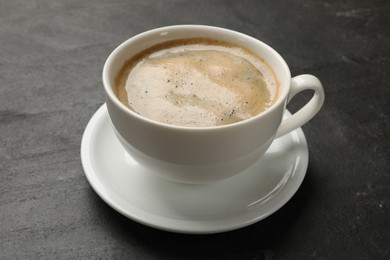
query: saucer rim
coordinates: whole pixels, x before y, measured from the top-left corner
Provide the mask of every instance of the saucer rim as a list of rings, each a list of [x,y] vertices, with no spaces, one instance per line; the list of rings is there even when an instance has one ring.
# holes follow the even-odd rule
[[[203,228],[195,227],[188,227],[184,228],[174,224],[160,223],[139,215],[137,212],[130,212],[122,206],[107,192],[103,182],[97,175],[94,168],[89,147],[90,142],[96,132],[96,128],[99,123],[103,124],[105,112],[109,121],[109,117],[105,102],[93,115],[89,121],[84,131],[81,142],[80,153],[83,170],[89,183],[98,196],[107,204],[116,211],[124,216],[141,224],[157,229],[174,233],[193,234],[212,234],[236,230],[253,224],[262,220],[273,214],[285,205],[296,193],[304,180],[307,170],[309,159],[309,155],[307,141],[303,131],[300,127],[286,135],[295,134],[298,139],[300,144],[303,149],[300,153],[300,160],[297,162],[289,179],[277,194],[269,200],[274,201],[272,206],[267,206],[271,209],[255,217],[239,223],[232,223],[222,228],[220,227],[217,228],[208,226]],[[287,109],[286,115],[291,115]],[[150,211],[145,213],[153,215]],[[161,215],[156,217],[165,218]],[[289,188],[289,192],[285,191]],[[176,218],[174,221],[178,221]]]

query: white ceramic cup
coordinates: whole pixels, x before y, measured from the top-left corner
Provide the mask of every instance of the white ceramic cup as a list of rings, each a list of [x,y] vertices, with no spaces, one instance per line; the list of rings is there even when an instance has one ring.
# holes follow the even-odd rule
[[[107,59],[103,69],[103,82],[106,94],[106,103],[113,128],[120,142],[128,153],[137,161],[151,172],[175,181],[189,183],[202,183],[222,179],[241,172],[260,158],[266,151],[274,139],[284,135],[306,123],[319,111],[324,101],[324,92],[320,81],[312,75],[301,75],[291,78],[290,71],[286,63],[280,55],[268,45],[256,39],[241,33],[221,28],[197,25],[178,25],[155,29],[137,35],[129,39],[116,48]],[[240,122],[221,126],[205,127],[185,127],[166,124],[151,120],[141,116],[128,108],[120,102],[113,91],[115,78],[123,63],[136,54],[156,44],[166,41],[194,37],[206,37],[231,42],[249,48],[265,60],[274,72],[280,84],[279,98],[272,106],[262,113]],[[314,95],[309,102],[289,118],[282,121],[284,111],[288,102],[298,93],[308,89],[314,91]]]

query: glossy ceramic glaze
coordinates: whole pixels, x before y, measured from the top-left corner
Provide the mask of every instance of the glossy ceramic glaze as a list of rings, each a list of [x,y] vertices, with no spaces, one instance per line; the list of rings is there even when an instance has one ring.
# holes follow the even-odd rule
[[[125,216],[143,224],[156,228],[173,232],[197,234],[215,233],[237,229],[257,222],[265,218],[283,206],[294,194],[300,186],[305,175],[308,163],[308,151],[305,136],[300,128],[274,141],[262,158],[257,160],[252,166],[234,176],[223,180],[205,184],[190,185],[166,180],[157,173],[142,165],[126,152],[116,138],[111,126],[105,105],[103,105],[91,119],[84,133],[81,146],[81,158],[84,170],[89,182],[98,195],[110,206]]]
[[[103,81],[107,97],[106,101],[109,115],[115,132],[120,142],[129,154],[143,165],[169,179],[181,182],[192,183],[202,183],[222,179],[238,173],[247,168],[259,159],[269,147],[276,136],[281,136],[295,129],[310,120],[318,111],[321,107],[324,99],[323,89],[318,79],[310,75],[303,75],[291,79],[289,68],[281,56],[268,45],[249,36],[233,31],[215,27],[194,25],[184,25],[166,27],[153,30],[134,36],[116,48],[106,61],[103,71]],[[280,84],[280,95],[277,101],[268,109],[264,112],[247,120],[223,126],[209,127],[184,127],[168,125],[147,119],[130,110],[121,103],[113,92],[114,79],[122,65],[128,58],[153,45],[170,40],[191,37],[209,37],[239,44],[248,48],[260,55],[272,68]],[[287,121],[281,123],[287,102],[296,94],[306,89],[313,89],[315,93],[311,101]]]

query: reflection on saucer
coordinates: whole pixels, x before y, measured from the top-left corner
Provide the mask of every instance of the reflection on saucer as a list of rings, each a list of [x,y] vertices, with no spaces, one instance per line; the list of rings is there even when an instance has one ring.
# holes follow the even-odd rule
[[[126,153],[117,140],[111,127],[105,104],[94,115],[87,126],[81,143],[81,157],[84,170],[88,181],[99,196],[110,206],[127,217],[136,221],[155,228],[173,232],[202,234],[223,232],[247,226],[263,219],[276,211],[286,203],[294,194],[301,184],[306,173],[308,162],[308,149],[304,134],[300,128],[283,137],[275,140],[264,156],[248,169],[232,177],[216,182],[199,185],[183,184],[165,180],[149,172],[130,156]]]

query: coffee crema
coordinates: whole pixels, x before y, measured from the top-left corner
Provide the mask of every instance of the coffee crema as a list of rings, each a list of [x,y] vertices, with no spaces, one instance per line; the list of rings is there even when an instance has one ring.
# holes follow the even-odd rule
[[[190,127],[204,127],[224,125],[241,121],[254,116],[262,112],[272,105],[278,97],[279,84],[273,72],[263,59],[248,49],[232,43],[206,38],[192,38],[168,41],[151,47],[130,58],[122,67],[115,80],[115,92],[120,101],[130,109],[147,118],[167,124]]]

